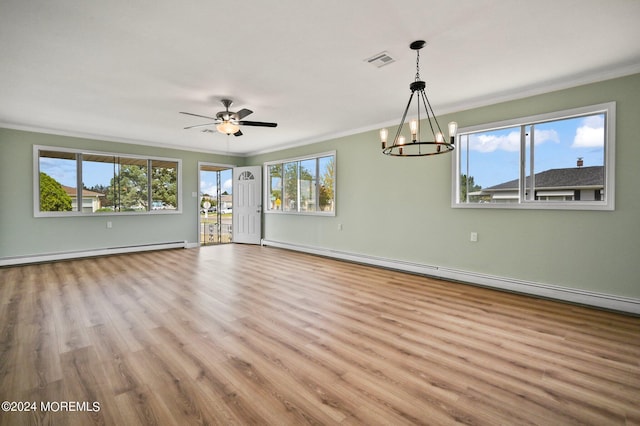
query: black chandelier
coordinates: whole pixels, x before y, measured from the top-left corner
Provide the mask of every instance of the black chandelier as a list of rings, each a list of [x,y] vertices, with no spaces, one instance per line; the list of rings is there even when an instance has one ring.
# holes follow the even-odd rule
[[[382,145],[382,152],[387,155],[408,157],[436,155],[448,152],[453,150],[457,128],[457,122],[449,123],[449,139],[447,143],[425,92],[426,83],[420,79],[419,70],[419,51],[427,44],[422,39],[411,43],[410,48],[416,51],[417,56],[416,63],[416,72],[415,79],[410,85],[411,94],[395,136],[391,145],[387,145],[388,132],[386,128],[380,130],[380,137]],[[402,132],[405,121],[415,95],[417,110],[417,118],[411,120],[409,124],[412,139],[408,142]],[[421,118],[425,113],[433,139],[425,141],[421,139]]]

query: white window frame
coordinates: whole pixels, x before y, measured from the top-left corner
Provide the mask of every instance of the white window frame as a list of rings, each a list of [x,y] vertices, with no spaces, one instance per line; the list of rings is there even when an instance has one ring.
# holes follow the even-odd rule
[[[337,155],[335,150],[321,153],[266,162],[265,161],[263,169],[264,177],[264,214],[278,214],[322,216],[336,216],[336,197],[337,175]],[[322,211],[318,210],[312,211],[300,211],[300,191],[298,191],[297,211],[274,210],[269,208],[271,191],[269,177],[269,166],[281,164],[284,176],[284,165],[286,163],[318,159],[333,156],[334,160],[333,193],[333,207],[332,211]],[[320,177],[316,169],[316,203],[316,210],[319,206],[319,195]],[[284,177],[282,175],[283,191],[284,195]],[[298,187],[301,185],[298,180]]]
[[[43,145],[33,145],[33,209],[34,217],[74,217],[89,216],[93,217],[135,215],[181,214],[184,201],[182,197],[182,159],[151,156],[144,156],[132,154],[76,149]],[[146,211],[129,211],[90,213],[75,210],[69,211],[40,211],[40,151],[45,151],[62,152],[74,154],[79,154],[111,156],[145,160],[174,162],[177,163],[177,204],[176,209],[154,210],[150,208]],[[76,160],[76,188],[82,188],[82,161]],[[82,204],[80,200],[77,204],[81,207]],[[150,183],[147,191],[151,191]]]
[[[537,124],[545,122],[579,117],[601,113],[605,113],[605,135],[604,158],[605,175],[604,190],[604,199],[599,201],[560,201],[528,200],[525,195],[524,185],[528,164],[525,164],[525,138],[521,137],[520,148],[519,187],[518,202],[508,203],[468,203],[459,201],[460,193],[460,184],[459,180],[461,175],[460,158],[460,149],[456,149],[452,158],[452,189],[451,208],[491,209],[540,209],[573,210],[602,210],[613,211],[615,207],[615,126],[616,102],[611,102],[548,113],[467,127],[459,129],[456,139],[456,145],[459,146],[462,136],[466,134]]]

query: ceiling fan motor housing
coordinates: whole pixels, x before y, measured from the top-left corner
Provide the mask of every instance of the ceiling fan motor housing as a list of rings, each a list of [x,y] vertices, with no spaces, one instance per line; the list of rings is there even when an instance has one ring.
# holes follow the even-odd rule
[[[236,120],[237,120],[237,114],[229,111],[228,110],[226,111],[221,111],[216,114],[216,118],[223,121]]]

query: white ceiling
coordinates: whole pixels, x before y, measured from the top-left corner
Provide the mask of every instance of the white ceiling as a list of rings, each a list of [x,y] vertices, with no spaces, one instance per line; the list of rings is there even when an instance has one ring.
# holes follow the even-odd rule
[[[202,151],[246,155],[307,143],[398,123],[409,94],[408,85],[415,77],[415,54],[407,45],[420,38],[429,43],[421,52],[421,76],[427,83],[427,95],[438,114],[590,82],[640,72],[640,0],[308,0],[245,0],[238,2],[176,0],[0,0],[0,126]],[[245,107],[254,111],[246,120],[279,122],[277,128],[244,127],[241,138],[183,128],[207,121],[177,113],[181,110],[209,116],[223,109],[219,100],[226,97],[234,99],[233,112]],[[379,69],[367,63],[365,59],[385,50],[397,61]]]

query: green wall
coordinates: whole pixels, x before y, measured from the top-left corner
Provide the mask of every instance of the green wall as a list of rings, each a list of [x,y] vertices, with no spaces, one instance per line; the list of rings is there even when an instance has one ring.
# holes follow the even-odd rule
[[[436,266],[512,279],[543,283],[640,299],[640,141],[640,74],[460,112],[440,117],[441,124],[455,119],[462,127],[612,101],[616,101],[616,211],[490,210],[451,208],[451,155],[422,158],[392,158],[380,154],[377,130],[282,151],[242,158],[5,129],[0,129],[0,257],[26,256],[172,241],[197,242],[197,201],[190,194],[197,189],[197,161],[242,165],[260,165],[264,162],[335,150],[337,154],[336,217],[264,214],[263,237],[268,240]],[[182,193],[185,201],[182,214],[129,216],[48,218],[33,218],[33,145],[47,145],[91,150],[178,158],[182,159]],[[468,242],[471,231],[479,232],[478,243]],[[113,221],[113,229],[106,229],[106,220]]]
[[[391,158],[380,153],[377,130],[250,158],[252,164],[333,150],[337,150],[337,184],[336,217],[265,214],[264,238],[268,240],[430,265],[518,280],[530,281],[640,299],[640,131],[640,74],[460,112],[439,117],[441,124],[454,120],[464,127],[612,101],[616,101],[616,211],[505,210],[451,209],[451,155],[416,158]],[[478,232],[479,242],[471,243],[468,237],[471,231]]]
[[[0,130],[0,257],[29,256],[118,247],[180,241],[197,243],[197,219],[198,205],[197,198],[192,197],[192,192],[197,192],[197,162],[204,161],[223,164],[242,165],[244,158],[215,155],[210,154],[63,136],[6,129]],[[65,217],[45,217],[35,218],[33,214],[33,145],[42,145],[108,152],[177,158],[182,159],[182,190],[183,202],[181,214],[110,215]],[[113,228],[107,230],[106,221],[112,221]]]

